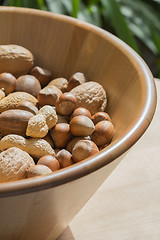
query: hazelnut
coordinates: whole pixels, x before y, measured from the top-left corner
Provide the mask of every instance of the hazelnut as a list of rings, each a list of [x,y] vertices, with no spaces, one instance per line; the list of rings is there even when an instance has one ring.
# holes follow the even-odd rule
[[[46,69],[44,69],[38,66],[36,66],[31,70],[30,74],[37,78],[39,81],[42,87],[46,86],[49,82],[51,79],[52,75],[51,71],[50,71]]]
[[[64,149],[60,150],[57,154],[56,157],[60,164],[60,167],[63,168],[67,167],[73,164],[72,157],[71,153]]]
[[[76,99],[74,95],[68,92],[64,93],[63,93],[56,102],[56,112],[60,115],[65,115],[65,116],[69,115],[73,112],[76,107]]]
[[[54,146],[53,141],[49,133],[45,136],[46,137],[41,138],[47,141],[51,146],[53,149]]]
[[[3,72],[5,73],[1,73],[0,76],[0,88],[3,88],[6,95],[8,95],[10,93],[14,92],[14,91],[16,87],[16,78],[10,73],[9,73]]]
[[[62,91],[62,93],[66,92],[67,90],[68,84],[68,80],[64,78],[57,78],[49,82],[48,86],[53,85],[55,86]]]
[[[48,105],[55,106],[56,102],[56,101],[60,96],[62,94],[61,90],[56,87],[52,85],[48,86],[50,85],[47,86],[41,90],[40,91],[38,95],[38,102],[40,106]]]
[[[66,150],[70,152],[71,153],[74,146],[79,140],[90,140],[90,136],[86,136],[88,137],[75,137],[69,141],[66,147]]]
[[[69,80],[68,85],[68,91],[70,91],[77,86],[83,84],[81,83],[85,83],[87,81],[83,73],[79,72],[78,72],[74,74],[73,74]]]
[[[56,124],[56,126],[50,130],[50,133],[56,148],[65,148],[67,144],[71,138],[71,135],[69,129],[70,131],[69,124],[65,123],[58,123],[60,124]]]
[[[75,117],[71,120],[70,125],[70,131],[72,135],[77,136],[88,136],[92,134],[95,128],[95,127],[91,119],[86,116],[80,115]]]
[[[46,166],[44,165],[37,165],[33,166],[29,168],[28,169],[26,173],[27,174],[27,178],[36,177],[36,176],[45,175],[52,173],[52,170]]]
[[[54,157],[51,155],[46,155],[42,157],[38,160],[37,165],[44,165],[51,169],[52,171],[56,171],[56,170],[60,169],[60,164],[58,160]]]
[[[60,123],[68,123],[69,121],[68,117],[67,116],[57,115],[58,118],[57,123],[57,124]]]
[[[30,112],[34,114],[34,115],[38,113],[38,108],[32,103],[28,101],[21,101],[23,102],[19,102],[16,107],[16,109],[25,110]]]
[[[72,114],[70,119],[71,119],[76,116],[83,115],[89,117],[87,118],[91,118],[91,114],[86,108],[80,107],[78,108],[76,108]]]
[[[105,112],[99,112],[95,113],[92,117],[93,118],[91,118],[95,125],[99,122],[105,120],[107,120],[111,122],[111,119],[109,115]]]
[[[17,80],[16,87],[16,91],[19,92],[25,92],[29,93],[35,97],[37,97],[39,93],[40,89],[41,91],[41,86],[39,82],[34,76],[28,75],[24,75],[20,77]]]
[[[89,140],[81,140],[79,141],[75,144],[73,149],[72,152],[72,157],[75,162],[78,162],[83,160],[93,155],[98,152],[99,152],[99,150],[95,143],[93,141]]]
[[[114,127],[112,123],[109,121],[102,121],[98,122],[95,126],[95,130],[92,135],[91,139],[99,146],[108,144],[111,140],[113,136],[114,131]]]

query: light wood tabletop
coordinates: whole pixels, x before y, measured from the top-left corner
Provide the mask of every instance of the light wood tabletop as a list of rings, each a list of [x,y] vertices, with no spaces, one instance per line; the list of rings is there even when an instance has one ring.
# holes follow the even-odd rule
[[[156,240],[160,239],[160,93],[160,80],[156,80],[158,99],[156,113],[150,126],[143,136],[130,151],[110,176],[73,220],[57,240],[106,240]]]

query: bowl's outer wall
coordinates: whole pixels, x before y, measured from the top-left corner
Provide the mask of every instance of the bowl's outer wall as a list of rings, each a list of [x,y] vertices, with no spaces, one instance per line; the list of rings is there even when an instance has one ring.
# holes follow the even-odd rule
[[[0,198],[0,239],[13,239],[20,240],[31,239],[44,240],[55,239],[63,229],[98,188],[119,162],[123,156],[113,160],[130,147],[141,136],[148,126],[152,118],[155,107],[155,98],[147,100],[148,92],[153,98],[155,90],[153,82],[149,81],[151,86],[146,85],[146,75],[149,80],[153,77],[146,66],[139,63],[132,51],[126,49],[121,41],[115,41],[110,34],[100,31],[95,27],[80,22],[73,19],[39,11],[5,7],[0,9],[0,44],[17,44],[25,47],[32,51],[35,58],[35,64],[51,70],[55,77],[64,77],[69,78],[74,72],[79,71],[84,72],[89,79],[98,82],[104,86],[108,96],[108,102],[107,111],[110,115],[115,126],[115,135],[111,147],[105,149],[90,161],[86,162],[64,171],[73,173],[72,169],[78,169],[78,179],[64,184],[64,179],[60,185],[50,189],[55,184],[57,175],[61,176],[61,172],[45,178],[49,180],[49,188],[42,191],[42,183],[43,179],[38,178],[33,181],[35,186],[30,179],[14,183],[20,189],[29,186],[28,191],[32,192],[13,196],[8,195],[20,194],[15,191],[9,194],[7,187],[0,188],[2,194],[4,188],[9,197]],[[144,124],[138,124],[135,128],[130,138],[126,137],[125,146],[120,144],[115,148],[114,144],[124,136],[134,125],[139,117]],[[144,115],[143,109],[149,100],[148,113],[146,119],[140,117]],[[80,167],[84,172],[84,178],[82,171],[79,171]],[[9,190],[12,184],[7,184]],[[99,168],[99,171],[93,172],[94,171]],[[114,148],[118,150],[114,152]]]

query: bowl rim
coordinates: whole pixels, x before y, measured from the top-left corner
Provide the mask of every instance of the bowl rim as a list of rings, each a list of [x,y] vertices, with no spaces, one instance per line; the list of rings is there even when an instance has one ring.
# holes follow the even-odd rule
[[[24,8],[14,7],[4,7],[0,7],[0,12],[13,12],[19,14],[23,14],[40,16],[42,17],[58,19],[62,21],[68,21],[80,25],[84,28],[88,28],[104,38],[113,42],[117,47],[121,47],[122,49],[136,66],[138,66],[141,71],[141,78],[143,81],[145,91],[144,96],[145,104],[138,119],[128,128],[123,137],[118,140],[116,140],[108,146],[103,149],[97,154],[79,163],[77,163],[69,167],[59,170],[54,173],[49,175],[20,180],[13,182],[4,183],[0,183],[0,197],[13,196],[21,194],[33,192],[58,186],[73,181],[77,179],[85,176],[101,168],[110,163],[119,157],[129,149],[143,134],[146,130],[150,124],[155,112],[156,104],[156,89],[153,77],[148,67],[144,61],[134,50],[121,40],[117,37],[107,31],[100,28],[89,23],[83,22],[77,19],[67,16],[59,14],[55,14],[50,12],[40,10]]]

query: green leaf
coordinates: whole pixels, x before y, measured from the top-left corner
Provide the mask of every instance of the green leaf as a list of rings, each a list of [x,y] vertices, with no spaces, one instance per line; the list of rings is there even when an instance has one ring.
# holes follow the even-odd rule
[[[73,6],[72,13],[72,17],[77,18],[78,13],[79,9],[80,0],[72,0],[72,8]]]

